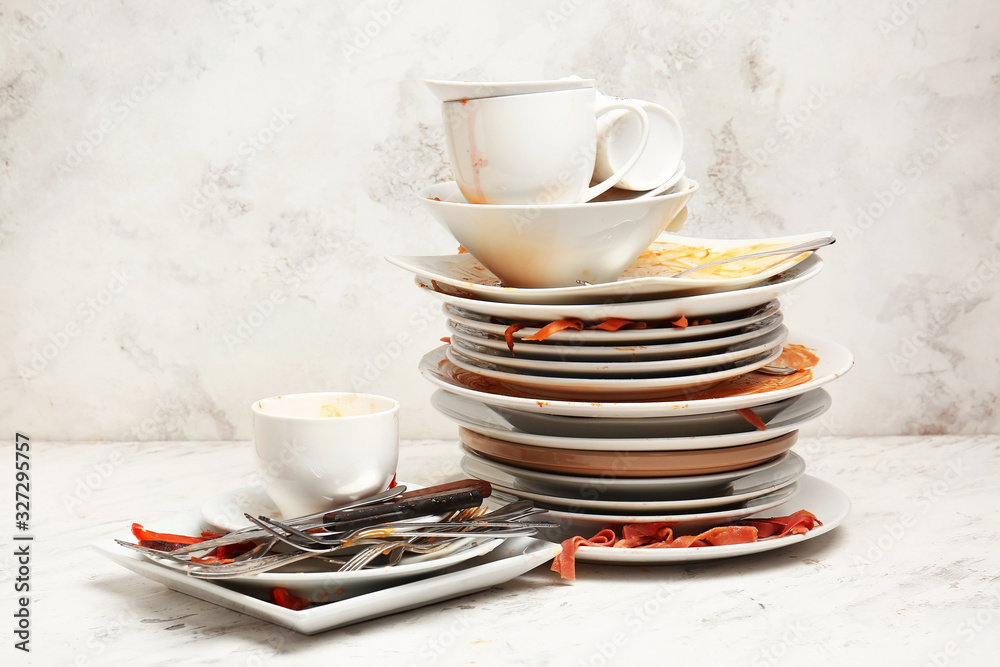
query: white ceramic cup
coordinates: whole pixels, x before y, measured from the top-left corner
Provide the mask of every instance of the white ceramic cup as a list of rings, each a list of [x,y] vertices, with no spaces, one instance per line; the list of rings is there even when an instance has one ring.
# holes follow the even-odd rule
[[[615,187],[635,191],[647,191],[659,187],[675,174],[681,162],[683,151],[683,133],[679,122],[666,108],[652,102],[632,99],[628,101],[641,106],[648,115],[649,123],[648,137],[638,160],[620,179]],[[634,115],[614,110],[598,119],[598,140],[594,179],[603,180],[620,171],[630,161],[638,146],[642,145],[643,130]],[[598,94],[598,100],[606,103],[618,99]]]
[[[398,458],[398,403],[390,398],[367,394],[331,392],[277,396],[257,401],[252,404],[254,442],[259,473],[265,490],[285,519],[318,512],[377,493],[387,488],[395,474]]]
[[[586,202],[613,187],[641,156],[649,130],[648,117],[639,104],[615,99],[598,103],[596,90],[587,88],[455,101],[442,103],[442,113],[450,161],[457,183],[468,202],[478,204],[562,204]],[[640,128],[640,141],[632,156],[598,184],[590,187],[596,161],[598,117],[619,109],[635,118]]]

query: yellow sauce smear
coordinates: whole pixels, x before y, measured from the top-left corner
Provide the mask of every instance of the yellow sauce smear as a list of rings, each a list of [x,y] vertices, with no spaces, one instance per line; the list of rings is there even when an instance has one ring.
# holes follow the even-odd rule
[[[341,417],[343,416],[335,406],[331,404],[327,404],[320,407],[320,417]]]
[[[756,244],[723,249],[667,243],[653,243],[624,273],[621,278],[632,278],[661,275],[671,275],[699,265],[749,254],[787,247],[790,244]],[[738,278],[757,274],[795,258],[787,255],[775,255],[726,263],[698,270],[686,275],[696,278]],[[803,257],[806,252],[797,257]]]

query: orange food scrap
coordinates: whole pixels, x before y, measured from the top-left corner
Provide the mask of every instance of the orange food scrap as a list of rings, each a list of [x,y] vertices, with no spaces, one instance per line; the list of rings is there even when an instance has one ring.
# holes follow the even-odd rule
[[[435,201],[440,201],[442,200],[438,197],[432,197],[427,199]]]
[[[562,319],[551,322],[536,333],[523,339],[527,341],[543,341],[555,334],[568,329],[579,330],[583,329],[583,322],[577,319]]]
[[[527,325],[523,323],[514,323],[507,327],[504,332],[504,337],[507,345],[511,353],[513,354],[514,341],[513,334]]]
[[[458,247],[458,253],[461,254],[466,254],[469,252],[468,251],[464,246],[460,245]]]
[[[672,325],[679,328],[687,328],[689,325],[688,321],[686,317],[682,315],[679,319],[675,321],[671,321]]]
[[[737,410],[736,412],[757,429],[762,431],[766,430],[766,425],[763,421],[760,416],[755,413],[751,408],[742,408]]]
[[[450,336],[445,336],[440,338],[440,341],[446,343],[451,343],[451,339]]]
[[[562,542],[562,551],[555,558],[552,563],[551,570],[559,573],[562,578],[575,580],[575,553],[580,546],[613,547],[617,539],[613,530],[609,528],[604,528],[596,535],[589,539],[578,536],[569,539]]]
[[[759,519],[745,519],[740,523],[757,529],[759,538],[778,537],[783,537],[789,534],[803,534],[823,523],[813,514],[805,510],[800,510],[789,516]]]
[[[589,330],[616,331],[623,329],[646,329],[646,322],[636,321],[623,318],[609,318],[598,324],[587,327],[585,328]]]
[[[744,520],[731,525],[714,527],[695,535],[673,536],[673,524],[665,522],[626,524],[621,529],[622,538],[618,538],[612,527],[606,527],[589,539],[578,536],[565,540],[562,544],[562,551],[553,561],[551,570],[559,573],[562,578],[575,580],[575,553],[579,547],[638,548],[684,548],[721,546],[752,543],[767,538],[780,538],[792,534],[803,534],[823,524],[816,516],[804,509],[787,516]]]

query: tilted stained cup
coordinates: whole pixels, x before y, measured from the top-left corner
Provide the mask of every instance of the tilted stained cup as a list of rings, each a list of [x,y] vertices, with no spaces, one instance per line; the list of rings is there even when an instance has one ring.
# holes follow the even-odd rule
[[[257,401],[252,404],[254,444],[259,473],[265,490],[285,519],[318,512],[372,495],[387,488],[395,474],[398,458],[398,403],[393,399],[377,395],[341,392],[324,392],[277,396]]]
[[[595,89],[588,87],[575,89],[442,102],[442,114],[451,166],[460,189],[468,202],[478,204],[561,204],[586,202],[612,188],[641,157],[649,132],[648,116],[641,106],[629,101],[609,99],[599,101]],[[636,118],[640,128],[640,142],[629,159],[600,183],[590,187],[597,157],[598,117],[616,110],[623,110]]]

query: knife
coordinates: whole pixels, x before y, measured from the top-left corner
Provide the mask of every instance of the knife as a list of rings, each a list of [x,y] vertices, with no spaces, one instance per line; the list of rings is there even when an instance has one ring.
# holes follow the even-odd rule
[[[323,516],[323,528],[331,533],[353,530],[406,519],[441,514],[480,506],[485,498],[491,494],[492,488],[488,482],[477,480],[465,480],[405,493],[393,500],[379,504],[332,512]]]

